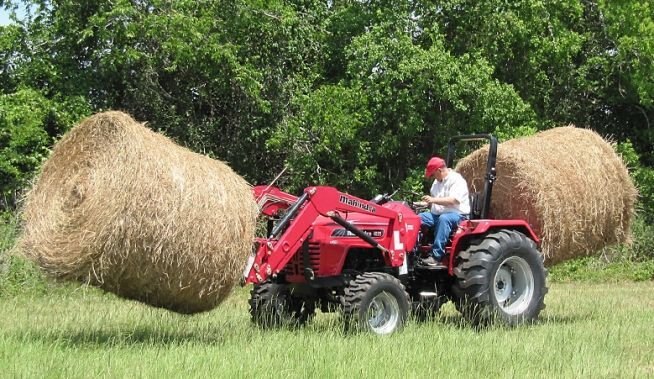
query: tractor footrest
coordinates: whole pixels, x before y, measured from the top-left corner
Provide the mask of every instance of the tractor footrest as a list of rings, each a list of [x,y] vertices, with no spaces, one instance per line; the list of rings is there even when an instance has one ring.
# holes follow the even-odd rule
[[[418,260],[416,264],[416,269],[435,270],[443,270],[448,269],[446,265],[440,262],[437,263],[439,264],[430,264],[422,260]]]
[[[421,265],[419,264],[415,266],[416,271],[417,270],[434,271],[438,271],[447,270],[447,267],[445,266],[435,266]]]

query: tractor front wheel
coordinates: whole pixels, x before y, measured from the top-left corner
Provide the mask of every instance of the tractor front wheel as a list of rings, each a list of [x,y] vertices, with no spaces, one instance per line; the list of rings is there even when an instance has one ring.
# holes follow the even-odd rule
[[[456,297],[457,308],[461,311],[465,318],[475,325],[486,324],[496,321],[509,325],[514,325],[534,321],[544,307],[544,297],[547,292],[546,281],[547,272],[543,265],[543,258],[533,241],[520,232],[513,230],[501,230],[488,235],[459,254],[454,272],[456,280],[452,289]]]
[[[250,300],[250,312],[252,321],[257,325],[266,328],[285,327],[283,326],[291,327],[303,325],[315,315],[315,302],[299,298],[293,296],[287,285],[267,282],[253,287]]]
[[[397,278],[385,273],[372,272],[359,275],[345,288],[344,305],[343,310],[347,326],[354,326],[359,330],[369,331],[379,335],[385,335],[390,334],[402,328],[406,320],[410,305],[409,297],[402,284]]]

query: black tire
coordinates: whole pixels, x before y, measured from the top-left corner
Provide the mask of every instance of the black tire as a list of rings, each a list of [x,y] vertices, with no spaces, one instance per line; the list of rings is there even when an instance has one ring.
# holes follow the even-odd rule
[[[547,272],[544,267],[542,254],[538,250],[534,242],[518,231],[510,230],[501,230],[487,235],[481,240],[473,244],[459,254],[454,272],[456,279],[452,289],[457,307],[468,321],[475,325],[486,325],[496,321],[511,326],[531,322],[537,318],[544,305],[544,297],[547,292],[546,281]]]
[[[401,329],[405,324],[410,307],[409,296],[401,282],[397,278],[385,273],[371,272],[359,275],[345,288],[343,313],[344,313],[347,328],[354,327],[358,330],[371,332],[375,334],[386,335]]]
[[[315,302],[294,297],[290,291],[288,286],[283,284],[269,283],[264,283],[259,285],[254,285],[249,302],[251,318],[252,322],[264,328],[289,327],[302,326],[315,315]]]

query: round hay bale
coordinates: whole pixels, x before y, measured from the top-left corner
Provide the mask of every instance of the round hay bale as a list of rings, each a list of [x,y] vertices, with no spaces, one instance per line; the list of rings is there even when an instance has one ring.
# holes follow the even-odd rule
[[[22,253],[35,262],[52,278],[88,283],[123,297],[182,313],[194,313],[212,309],[225,299],[240,276],[246,257],[251,250],[257,210],[249,185],[226,164],[192,152],[153,132],[124,113],[114,111],[93,115],[72,129],[58,142],[25,200],[22,215],[22,231],[17,246]]]
[[[551,265],[572,258],[590,254],[608,245],[628,241],[637,193],[626,167],[611,145],[593,131],[570,126],[551,129],[532,136],[512,140],[499,144],[497,159],[497,179],[493,187],[490,214],[494,219],[524,219],[531,225],[542,240],[542,250],[546,257],[546,264]],[[482,191],[488,151],[487,145],[459,161],[456,168],[469,182],[470,191]]]

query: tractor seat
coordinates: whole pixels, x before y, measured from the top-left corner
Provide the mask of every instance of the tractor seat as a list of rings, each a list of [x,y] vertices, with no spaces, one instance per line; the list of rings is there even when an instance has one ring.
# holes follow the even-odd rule
[[[481,218],[482,208],[483,208],[484,196],[482,192],[474,192],[469,194],[470,204],[470,212],[469,219],[473,220]]]
[[[470,206],[470,214],[465,216],[461,221],[468,219],[470,220],[479,219],[481,218],[484,197],[482,192],[474,192],[469,194]],[[421,246],[430,245],[434,238],[434,232],[433,228],[429,228],[423,225],[422,225],[420,229],[421,233],[420,232],[421,237],[419,242]],[[451,241],[452,236],[457,232],[457,228],[453,228],[449,240]]]

